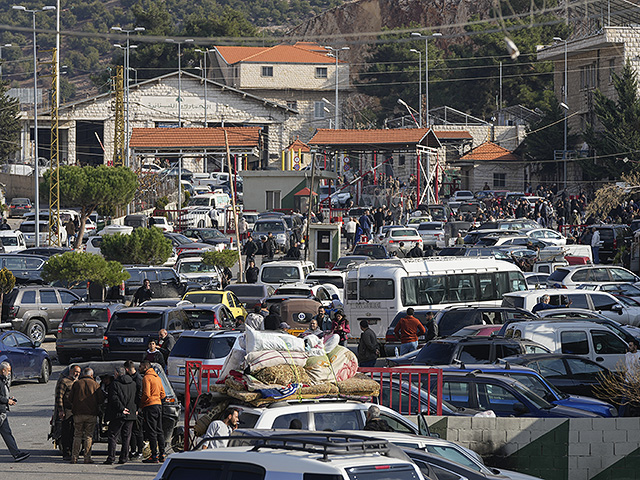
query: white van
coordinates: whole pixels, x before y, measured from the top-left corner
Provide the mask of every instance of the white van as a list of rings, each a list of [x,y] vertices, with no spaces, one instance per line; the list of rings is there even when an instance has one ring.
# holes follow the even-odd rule
[[[0,230],[0,242],[4,248],[5,253],[19,252],[27,248],[26,243],[24,236],[22,232],[18,230]]]
[[[228,194],[222,193],[208,193],[210,194],[197,195],[193,197],[189,200],[189,207],[205,207],[219,209],[224,209],[231,204],[231,200]]]
[[[117,234],[128,235],[133,232],[133,227],[121,225],[112,224],[106,226],[101,230],[99,231],[97,235],[89,236],[86,243],[84,247],[84,252],[91,253],[101,255],[100,245],[101,245],[103,236]]]
[[[273,286],[274,288],[284,283],[303,283],[307,275],[315,270],[315,264],[309,261],[299,260],[279,260],[261,264],[258,280],[258,284]]]
[[[627,343],[609,328],[603,325],[592,322],[573,321],[556,321],[547,319],[539,321],[516,322],[509,325],[505,332],[505,336],[511,338],[523,338],[537,342],[549,348],[552,353],[571,354],[583,356],[611,370],[622,370],[625,363],[625,356],[627,349]]]

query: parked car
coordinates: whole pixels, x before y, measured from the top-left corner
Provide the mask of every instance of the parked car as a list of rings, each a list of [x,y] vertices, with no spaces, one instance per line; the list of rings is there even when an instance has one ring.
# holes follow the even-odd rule
[[[23,221],[19,226],[19,230],[23,233],[27,247],[35,246],[36,242],[35,237],[35,221],[32,216],[31,219]],[[43,220],[41,215],[41,219],[38,224],[39,232],[39,244],[43,245],[48,243],[49,231],[49,224],[48,217]],[[66,245],[67,238],[67,234],[61,223],[59,225],[61,242]]]
[[[632,238],[632,233],[627,225],[593,225],[600,232],[600,240],[602,243],[599,252],[600,261],[604,263],[612,260],[623,245],[629,244]],[[579,240],[580,243],[590,245],[591,236],[592,234],[591,229],[587,229],[584,234]]]
[[[261,264],[258,279],[258,283],[264,285],[269,285],[275,288],[284,283],[296,283],[304,281],[307,275],[315,270],[315,263],[303,260],[278,260]]]
[[[185,395],[185,368],[186,361],[200,361],[204,365],[215,365],[222,366],[238,337],[243,332],[237,331],[213,330],[184,330],[170,353],[167,363],[167,375],[175,391],[180,395]]]
[[[499,417],[568,418],[593,418],[602,417],[595,413],[559,405],[554,405],[542,398],[515,379],[501,375],[473,372],[443,372],[443,399],[456,406],[486,411],[491,410]],[[437,386],[432,384],[432,392],[435,393]]]
[[[97,303],[79,303],[71,306],[66,312],[58,326],[56,342],[56,351],[59,362],[64,365],[69,364],[72,358],[79,357],[84,361],[94,358],[102,359],[102,343],[107,325],[114,313],[125,306],[120,303],[95,302]]]
[[[417,245],[422,249],[423,243],[423,239],[415,228],[400,227],[402,228],[393,228],[388,230],[380,242],[381,245],[390,253],[398,252],[401,249],[400,245],[402,242],[404,252],[407,252]]]
[[[174,231],[173,226],[169,224],[166,217],[162,216],[152,216],[148,218],[148,223],[149,227],[155,227],[159,228],[164,232],[170,232],[170,233]]]
[[[25,214],[33,211],[33,206],[30,198],[16,197],[12,198],[8,206],[9,207],[8,214],[9,218],[16,217],[21,217]]]
[[[247,310],[252,311],[254,305],[258,303],[263,303],[267,297],[268,297],[273,293],[274,289],[273,286],[256,284],[231,284],[225,287],[225,291],[230,291],[234,293],[240,302],[244,305]]]
[[[580,285],[576,288],[581,289],[606,292],[616,296],[624,296],[640,302],[640,288],[632,283],[600,283],[598,284],[586,284]]]
[[[600,387],[602,378],[610,375],[610,371],[604,366],[582,356],[567,354],[526,354],[504,358],[503,361],[512,364],[525,366],[539,372],[546,380],[563,393],[591,397],[596,397],[596,389]]]
[[[214,290],[195,290],[187,292],[182,298],[182,299],[190,302],[195,305],[207,304],[211,305],[222,304],[226,305],[232,313],[234,318],[239,318],[244,319],[247,315],[247,311],[240,300],[236,297],[234,293],[230,291]]]
[[[387,250],[384,245],[372,244],[361,244],[356,245],[352,253],[353,256],[364,256],[375,259],[386,259],[391,258]]]
[[[15,253],[26,249],[26,244],[24,236],[21,231],[17,230],[0,230],[0,245],[2,246],[2,250],[6,253]]]
[[[179,258],[175,266],[175,270],[183,281],[188,281],[199,284],[202,286],[221,285],[221,274],[220,270],[217,266],[204,264],[201,256],[187,256]]]
[[[52,369],[50,358],[46,350],[40,347],[40,342],[35,342],[21,332],[13,330],[9,330],[0,332],[0,362],[8,361],[12,368],[10,382],[28,379],[37,378],[40,383],[48,383]]]
[[[2,312],[2,323],[7,326],[26,334],[33,342],[43,342],[46,335],[50,333],[55,334],[62,319],[67,309],[81,300],[77,295],[66,289],[41,286],[23,286],[25,287],[14,288],[10,293],[3,295]]]
[[[216,228],[186,228],[181,231],[182,235],[186,236],[196,242],[203,243],[215,246],[219,249],[231,248],[235,248],[232,237],[225,235]]]
[[[42,276],[42,268],[48,257],[34,255],[26,255],[21,253],[17,254],[13,253],[8,253],[4,254],[0,254],[0,268],[6,268],[14,274],[17,284],[25,284],[34,283],[39,284],[43,283]]]
[[[442,248],[447,246],[445,239],[445,232],[444,227],[445,223],[441,221],[437,222],[423,222],[418,225],[417,230],[423,241],[424,246],[430,245],[431,247]]]
[[[157,340],[159,329],[165,329],[171,333],[180,333],[185,327],[190,328],[187,316],[181,307],[134,307],[119,309],[112,317],[103,336],[103,358],[108,361],[117,360],[129,360],[140,361],[148,346],[148,342],[153,339]]]
[[[534,228],[525,232],[527,236],[541,241],[547,244],[553,245],[562,246],[566,245],[566,238],[560,233],[554,230],[543,228]]]
[[[195,242],[185,236],[181,234],[175,233],[164,232],[164,236],[172,242],[172,245],[178,255],[183,251],[188,250],[207,250],[211,248],[211,245],[207,244],[208,243]]]
[[[575,287],[579,285],[619,282],[617,283],[633,283],[640,282],[640,277],[620,266],[597,265],[581,265],[575,266],[559,267],[552,273],[547,280],[548,287]]]
[[[52,256],[61,254],[72,251],[72,249],[68,247],[62,246],[42,246],[38,247],[29,247],[17,253],[24,255],[34,255],[48,258]]]
[[[143,266],[126,266],[125,269],[129,274],[130,278],[124,282],[124,289],[120,286],[113,287],[108,294],[108,299],[120,299],[129,304],[132,300],[136,290],[141,287],[145,279],[150,281],[152,290],[155,298],[172,298],[181,297],[188,289],[188,283],[181,281],[177,273],[171,268],[165,267]]]
[[[288,251],[291,245],[290,240],[291,232],[287,225],[286,221],[280,217],[269,216],[267,217],[260,217],[255,224],[251,235],[257,240],[262,236],[266,236],[270,233],[272,233],[276,243],[277,248],[284,252]]]

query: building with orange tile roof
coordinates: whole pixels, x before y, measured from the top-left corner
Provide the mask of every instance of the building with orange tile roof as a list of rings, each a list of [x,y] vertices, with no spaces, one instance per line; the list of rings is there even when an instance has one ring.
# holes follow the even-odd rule
[[[524,191],[524,183],[531,180],[527,163],[507,149],[491,141],[483,143],[464,155],[457,161],[453,162],[454,166],[460,168],[462,183],[462,188],[474,191],[482,190],[488,185],[490,189],[495,189],[515,191]]]

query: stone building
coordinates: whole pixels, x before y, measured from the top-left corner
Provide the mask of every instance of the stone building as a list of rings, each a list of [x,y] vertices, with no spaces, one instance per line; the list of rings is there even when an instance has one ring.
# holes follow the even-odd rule
[[[475,192],[481,190],[487,185],[493,190],[524,191],[524,183],[529,180],[526,164],[509,150],[492,142],[485,142],[461,157],[454,165],[459,168],[462,180],[461,187]]]

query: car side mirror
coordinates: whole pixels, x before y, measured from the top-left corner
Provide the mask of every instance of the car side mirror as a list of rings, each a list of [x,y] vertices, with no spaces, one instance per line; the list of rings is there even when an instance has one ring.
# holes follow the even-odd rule
[[[39,348],[41,346],[42,342],[40,341],[34,341],[33,344],[33,348]]]
[[[618,304],[616,304],[611,307],[611,311],[617,312],[620,315],[622,315],[623,311],[623,309],[622,305]]]
[[[529,412],[528,408],[522,403],[520,402],[515,402],[513,406],[514,413],[518,414],[519,415],[525,414]]]

